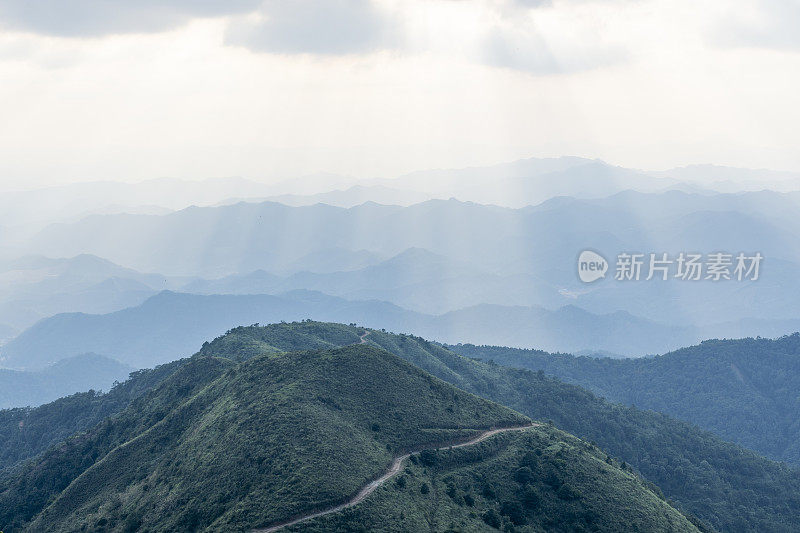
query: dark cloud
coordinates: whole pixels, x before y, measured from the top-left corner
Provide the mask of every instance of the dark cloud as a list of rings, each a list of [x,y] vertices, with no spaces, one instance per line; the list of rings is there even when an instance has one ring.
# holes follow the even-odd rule
[[[226,37],[228,43],[246,47],[254,51],[289,54],[300,54],[337,55],[363,53],[390,46],[394,43],[392,22],[368,0],[295,0],[291,1],[274,0],[263,3],[263,19],[255,22],[242,20],[231,25]]]
[[[196,17],[214,17],[253,11],[260,4],[258,0],[31,0],[0,0],[0,28],[10,29],[66,37],[91,37],[125,33],[144,33],[164,31],[183,24]]]

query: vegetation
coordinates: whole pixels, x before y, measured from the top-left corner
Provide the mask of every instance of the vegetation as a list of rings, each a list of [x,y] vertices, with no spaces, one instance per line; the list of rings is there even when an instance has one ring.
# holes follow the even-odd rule
[[[441,445],[473,436],[482,428],[524,424],[528,419],[508,409],[461,391],[433,377],[393,355],[370,346],[356,345],[332,350],[266,354],[238,364],[226,358],[195,356],[149,393],[137,399],[121,413],[45,452],[35,462],[27,463],[0,485],[0,529],[41,531],[120,530],[186,531],[191,530],[243,530],[288,518],[300,513],[340,502],[385,470],[393,455],[410,448]]]
[[[74,394],[35,408],[20,408],[0,410],[0,433],[3,437],[0,441],[0,473],[42,452],[52,445],[76,433],[91,428],[106,418],[116,414],[128,406],[130,402],[156,386],[183,364],[187,360],[181,360],[150,369],[133,372],[125,382],[114,387],[107,393],[92,391]]]
[[[800,473],[784,465],[771,461],[687,423],[681,422],[664,415],[608,402],[579,387],[546,377],[544,373],[506,367],[463,357],[439,345],[417,337],[371,330],[365,340],[400,356],[426,371],[460,388],[510,407],[536,420],[551,420],[560,428],[588,441],[596,442],[598,446],[631,466],[656,485],[680,508],[702,519],[721,531],[793,531],[800,522]],[[320,342],[328,342],[342,334],[343,325],[304,322],[273,326],[277,330],[314,331]],[[231,333],[244,338],[255,335],[266,345],[271,345],[264,328],[247,327],[234,329]],[[206,352],[224,356],[224,348],[219,339],[208,344]]]
[[[773,340],[768,339],[712,340],[656,357],[631,359],[592,358],[500,347],[463,345],[451,347],[456,352],[509,366],[538,370],[586,388],[610,400],[662,412],[690,422],[771,458],[800,466],[800,333]]]
[[[606,455],[595,447],[551,427],[536,427],[519,434],[503,434],[468,448],[444,449],[423,455],[416,461],[410,462],[395,481],[387,484],[356,507],[294,526],[289,531],[308,533],[335,531],[492,531],[497,530],[525,532],[634,531],[698,531],[688,519],[671,507],[639,478],[616,462],[608,464],[605,460]]]
[[[29,451],[10,459],[18,464],[0,483],[0,530],[13,531],[27,523],[32,530],[51,523],[69,531],[72,523],[107,529],[176,527],[178,523],[229,529],[260,524],[335,500],[384,468],[390,456],[409,442],[401,438],[440,440],[453,435],[458,425],[420,425],[398,430],[430,409],[401,403],[390,395],[393,388],[407,389],[392,377],[419,375],[412,382],[432,379],[408,365],[377,367],[368,375],[329,361],[350,353],[361,368],[366,354],[378,353],[362,345],[331,352],[331,346],[357,344],[363,332],[368,345],[381,347],[445,381],[538,420],[547,420],[610,453],[583,450],[627,474],[638,473],[677,507],[722,531],[793,531],[800,520],[800,475],[795,471],[666,415],[610,403],[583,389],[531,371],[468,359],[425,339],[344,325],[306,322],[237,328],[205,345],[195,357],[134,375],[132,379],[105,395],[73,396],[36,409],[0,412],[4,430],[15,427],[10,412],[49,422],[66,434],[70,427],[90,428],[101,412],[115,414],[91,429],[46,450],[33,439],[23,440]],[[369,529],[387,508],[443,529],[482,530],[499,523],[504,528],[546,529],[554,509],[540,519],[525,515],[526,525],[511,522],[525,499],[495,498],[505,490],[496,485],[460,493],[468,518],[436,499],[450,490],[445,471],[429,462],[415,466],[343,516],[364,512],[349,524]],[[279,443],[278,459],[314,449],[353,463],[346,472],[327,473],[313,490],[304,484],[321,467],[311,454],[297,460],[312,471],[269,460]],[[336,455],[339,435],[364,443],[357,460]],[[586,502],[575,482],[562,489],[560,502]],[[451,387],[436,405],[451,417],[458,412]],[[328,432],[331,438],[291,451],[316,431]],[[559,515],[558,519],[589,530],[610,517],[590,523]],[[366,399],[385,402],[363,412],[359,402]],[[47,444],[59,441],[54,431],[40,431]],[[271,472],[286,479],[287,489],[275,487]],[[521,467],[511,470],[515,481],[530,477]],[[298,355],[284,352],[305,348],[327,350]],[[446,472],[467,472],[468,465],[452,464]],[[169,516],[170,523],[148,524],[157,515]],[[36,461],[23,466],[18,460],[38,454]],[[229,507],[227,497],[239,499],[236,508]],[[12,447],[0,442],[6,456]],[[284,433],[299,424],[299,433]],[[273,383],[288,384],[272,390]]]

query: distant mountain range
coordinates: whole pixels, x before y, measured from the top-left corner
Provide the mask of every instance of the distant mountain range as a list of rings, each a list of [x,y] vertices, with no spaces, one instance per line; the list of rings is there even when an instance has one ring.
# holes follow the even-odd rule
[[[707,174],[709,184],[725,180],[747,189],[758,176],[790,188],[795,174],[698,166],[657,173],[620,168],[595,160],[568,157],[554,159],[529,159],[491,167],[420,172],[394,179],[362,180],[325,175],[269,186],[245,180],[208,180],[192,193],[181,180],[157,180],[140,184],[82,184],[52,190],[42,196],[50,206],[91,191],[92,215],[63,217],[28,239],[0,251],[0,323],[8,326],[0,339],[6,339],[46,317],[65,312],[103,314],[138,305],[163,289],[204,294],[280,294],[297,290],[310,290],[353,301],[375,300],[391,304],[422,315],[437,326],[417,329],[441,339],[453,338],[467,327],[455,325],[498,309],[515,308],[502,339],[475,332],[474,340],[562,350],[607,350],[625,355],[659,352],[711,336],[780,335],[796,330],[800,316],[794,304],[800,296],[800,224],[796,215],[800,205],[800,193],[760,191],[722,193],[686,183]],[[653,253],[760,252],[765,258],[758,282],[618,282],[612,279],[614,258],[622,251]],[[617,316],[613,323],[641,324],[642,331],[654,332],[649,343],[634,342],[622,350],[611,334],[596,329],[596,344],[558,340],[518,316],[536,320],[570,305],[598,316]],[[165,191],[183,192],[172,208],[193,200],[207,207],[191,207],[164,214],[122,213],[102,207],[105,196],[142,205]],[[601,252],[613,265],[605,280],[587,285],[576,279],[576,257],[584,248]],[[524,206],[515,209],[442,198],[406,205],[420,198],[442,196],[445,191],[474,191],[476,200],[510,204]],[[30,200],[32,191],[0,197],[10,207],[7,216]],[[219,194],[238,190],[244,202],[209,207],[221,201]],[[251,201],[270,196],[296,205]],[[372,200],[389,201],[396,193],[399,205],[381,205]],[[300,195],[305,186],[323,192]],[[403,319],[390,324],[416,323],[417,319]]]
[[[14,337],[19,331],[15,328],[11,326],[4,324],[0,324],[0,345]]]
[[[103,315],[91,315],[80,313],[59,314],[41,321],[0,348],[0,364],[14,368],[37,368],[77,354],[92,352],[108,355],[137,368],[146,367],[183,357],[196,351],[204,339],[218,335],[237,325],[306,319],[353,322],[396,331],[422,335],[445,342],[508,343],[522,346],[537,345],[553,350],[571,351],[597,349],[630,355],[642,355],[649,348],[664,351],[697,341],[689,330],[651,323],[626,314],[594,315],[573,307],[552,311],[536,308],[482,305],[437,316],[408,311],[389,303],[377,301],[351,301],[314,292],[296,291],[277,296],[267,295],[197,295],[163,292],[138,306]]]
[[[695,165],[662,171],[630,169],[612,165],[599,160],[576,157],[528,158],[507,163],[460,169],[423,170],[394,178],[359,179],[354,177],[323,173],[267,183],[235,177],[189,181],[169,178],[150,179],[135,184],[107,181],[76,183],[31,190],[0,191],[0,227],[4,247],[22,244],[35,232],[50,223],[70,222],[95,214],[161,214],[193,205],[202,206],[229,204],[233,202],[273,200],[296,206],[323,203],[349,208],[365,202],[406,205],[436,198],[491,203],[509,207],[519,207],[535,204],[557,196],[600,198],[629,189],[642,192],[659,192],[670,190],[705,193],[754,191],[768,189],[785,192],[800,190],[800,177],[797,173],[723,167],[712,165]]]
[[[90,217],[74,224],[51,226],[34,240],[31,251],[59,257],[89,252],[141,271],[202,279],[190,285],[167,287],[196,292],[275,293],[297,289],[311,289],[351,299],[379,299],[427,314],[438,314],[487,303],[552,309],[571,304],[600,315],[621,310],[654,322],[684,326],[732,323],[755,318],[772,321],[800,319],[794,302],[800,295],[800,281],[795,274],[800,268],[800,225],[795,214],[800,207],[800,196],[793,193],[756,192],[712,195],[680,192],[642,193],[628,191],[600,199],[555,198],[534,207],[511,209],[454,201],[433,200],[407,207],[366,204],[347,209],[323,205],[291,207],[276,203],[242,204],[211,208],[192,208],[163,216],[118,215]],[[760,253],[765,257],[758,282],[619,282],[612,280],[615,257],[623,251],[676,255],[680,252]],[[606,279],[589,286],[576,279],[576,257],[584,248],[600,251],[613,266]]]
[[[270,201],[292,206],[304,206],[318,204],[325,204],[333,206],[348,208],[369,202],[387,205],[395,205],[406,206],[433,199],[433,195],[411,190],[396,189],[379,185],[355,185],[346,189],[310,194],[288,194],[273,196],[261,199],[243,198],[237,200],[250,202],[261,201]],[[223,202],[227,204],[233,203],[232,199]]]
[[[94,354],[83,354],[63,359],[38,371],[24,372],[5,369],[0,369],[0,409],[24,406],[37,406],[74,393],[92,390],[109,390],[115,382],[125,381],[134,369],[110,358]]]
[[[237,325],[309,319],[363,324],[372,327],[425,336],[441,342],[465,342],[477,344],[503,344],[522,347],[537,346],[545,350],[562,352],[603,351],[628,356],[662,353],[696,343],[705,338],[742,336],[740,331],[761,331],[758,324],[721,324],[705,328],[663,325],[620,312],[603,315],[593,314],[573,306],[568,306],[552,311],[541,308],[503,306],[484,304],[438,315],[429,315],[407,310],[387,302],[349,300],[311,291],[294,291],[278,295],[198,295],[165,291],[137,306],[102,315],[75,313],[59,314],[39,322],[0,348],[0,365],[11,368],[38,369],[68,357],[89,352],[107,355],[135,368],[144,368],[183,357],[197,350],[204,339],[218,335]],[[788,322],[785,327],[800,325]]]
[[[5,322],[16,330],[24,329],[40,319],[62,312],[106,313],[138,304],[161,290],[179,287],[187,282],[187,278],[169,278],[156,274],[143,274],[131,269],[122,267],[104,259],[86,254],[82,254],[68,259],[56,259],[39,256],[27,256],[17,259],[0,262],[0,322]],[[0,330],[0,339],[4,334]]]

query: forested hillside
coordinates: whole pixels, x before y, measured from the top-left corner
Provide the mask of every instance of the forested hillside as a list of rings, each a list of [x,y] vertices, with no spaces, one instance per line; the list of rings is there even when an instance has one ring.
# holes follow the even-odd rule
[[[584,387],[609,400],[665,413],[690,422],[771,458],[800,466],[800,333],[776,339],[711,340],[656,357],[616,360],[605,358],[592,358],[491,346],[456,345],[450,348],[463,355],[494,361],[499,364],[538,371]]]
[[[723,531],[790,531],[800,518],[800,477],[797,472],[669,417],[607,402],[578,387],[563,383],[539,373],[468,359],[420,338],[337,324],[303,322],[236,328],[226,335],[205,344],[196,358],[221,361],[220,357],[243,361],[258,355],[305,349],[328,349],[360,342],[362,336],[367,343],[382,347],[440,378],[463,389],[511,407],[537,420],[552,420],[555,425],[597,445],[620,461],[624,461],[656,485],[679,507],[700,517]],[[137,390],[148,389],[192,359],[160,367],[155,371],[143,371],[110,393],[83,400],[85,407],[78,407],[78,395],[32,410],[3,411],[4,427],[13,430],[20,416],[43,429],[43,420],[64,430],[58,435],[41,429],[35,439],[30,435],[23,441],[31,452],[18,460],[42,450],[33,444],[57,442],[70,428],[85,429],[98,420],[100,410],[112,414],[125,406],[130,396],[119,394],[125,387]],[[14,455],[15,446],[3,446],[4,454]]]
[[[74,394],[35,408],[17,408],[0,410],[0,433],[3,437],[0,441],[0,472],[14,467],[45,450],[52,445],[76,433],[91,428],[107,417],[114,415],[128,406],[130,402],[153,388],[188,361],[184,359],[160,366],[153,369],[140,370],[131,374],[128,380],[116,386],[106,393],[91,391]]]
[[[271,349],[291,349],[287,343],[297,335],[322,343],[356,342],[359,332],[370,331],[365,340],[402,357],[434,375],[459,387],[508,406],[537,420],[553,420],[556,426],[584,439],[597,442],[599,447],[633,466],[681,507],[707,521],[722,531],[791,531],[800,520],[800,473],[719,438],[712,434],[664,415],[608,402],[581,388],[563,383],[539,373],[471,360],[438,345],[416,337],[335,324],[309,322],[237,328],[228,335],[205,346],[200,353],[224,355],[233,351],[227,347],[241,345]]]
[[[415,458],[400,476],[380,489],[359,506],[292,527],[290,531],[322,533],[332,531],[459,531],[470,532],[485,531],[548,532],[571,533],[577,531],[665,531],[676,532],[696,530],[687,519],[665,505],[657,491],[642,490],[642,481],[630,472],[628,467],[610,459],[596,447],[550,427],[538,427],[520,434],[503,435],[471,448],[444,449]]]
[[[52,531],[107,530],[111,531],[246,530],[275,523],[343,501],[378,476],[402,450],[444,446],[468,439],[486,428],[528,425],[528,419],[500,405],[459,390],[387,352],[368,345],[288,353],[269,349],[258,355],[240,345],[233,334],[218,340],[233,357],[195,356],[119,414],[53,448],[0,481],[0,523],[5,530]],[[404,514],[393,522],[383,516],[380,526],[397,531],[426,517],[424,505],[407,504],[406,497],[439,497],[438,472],[452,472],[452,503],[438,511],[473,530],[510,525],[558,524],[564,531],[592,527],[619,532],[627,527],[696,532],[695,526],[628,470],[590,445],[550,428],[530,428],[524,437],[493,436],[474,450],[422,453],[373,505],[386,505],[387,495]],[[361,508],[335,519],[363,528]],[[282,343],[295,346],[305,339],[283,338]]]

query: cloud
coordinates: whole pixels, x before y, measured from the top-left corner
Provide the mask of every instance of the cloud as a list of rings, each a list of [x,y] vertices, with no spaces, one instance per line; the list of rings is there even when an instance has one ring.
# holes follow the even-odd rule
[[[541,74],[548,73],[555,73],[561,71],[561,66],[540,36],[534,32],[520,35],[510,35],[508,31],[503,31],[496,29],[489,34],[484,43],[483,62],[488,65],[508,68]]]
[[[513,3],[528,8],[535,8],[552,5],[552,0],[514,0]]]
[[[231,24],[226,35],[226,43],[243,46],[253,51],[286,54],[340,55],[365,53],[395,45],[393,24],[383,12],[367,0],[296,0],[290,1],[272,0],[264,3],[259,18],[246,17]]]
[[[595,11],[578,2],[562,8],[555,8],[547,0],[515,0],[507,9],[501,10],[482,41],[482,62],[487,65],[522,71],[536,75],[557,74],[588,70],[627,61],[630,55],[625,47],[608,39],[607,30],[598,22],[604,15]]]
[[[549,0],[509,0],[505,2],[479,1],[474,2],[422,0],[405,3],[383,3],[372,0],[72,0],[0,0],[0,28],[63,37],[97,37],[128,33],[155,33],[181,26],[194,18],[226,17],[225,44],[269,54],[333,56],[367,54],[378,50],[393,49],[406,53],[453,53],[455,58],[541,75],[590,69],[622,60],[624,56],[619,50],[592,40],[597,36],[594,28],[582,21],[573,21],[574,13],[585,9],[586,2],[573,0],[563,5]],[[474,19],[476,13],[482,14],[482,18]]]
[[[583,71],[628,61],[628,54],[623,48],[610,46],[567,50],[554,48],[545,39],[533,32],[521,35],[498,30],[492,32],[484,42],[483,64],[522,71],[538,75],[556,74]]]
[[[729,15],[715,27],[712,40],[715,44],[727,47],[747,47],[786,50],[800,50],[800,32],[798,28],[800,21],[800,0],[758,0],[748,5],[751,9],[744,12],[738,10],[733,14]]]
[[[95,37],[126,33],[150,33],[168,30],[186,23],[192,18],[222,16],[254,11],[259,4],[258,0],[72,0],[1,0],[0,5],[0,28],[64,37]]]

